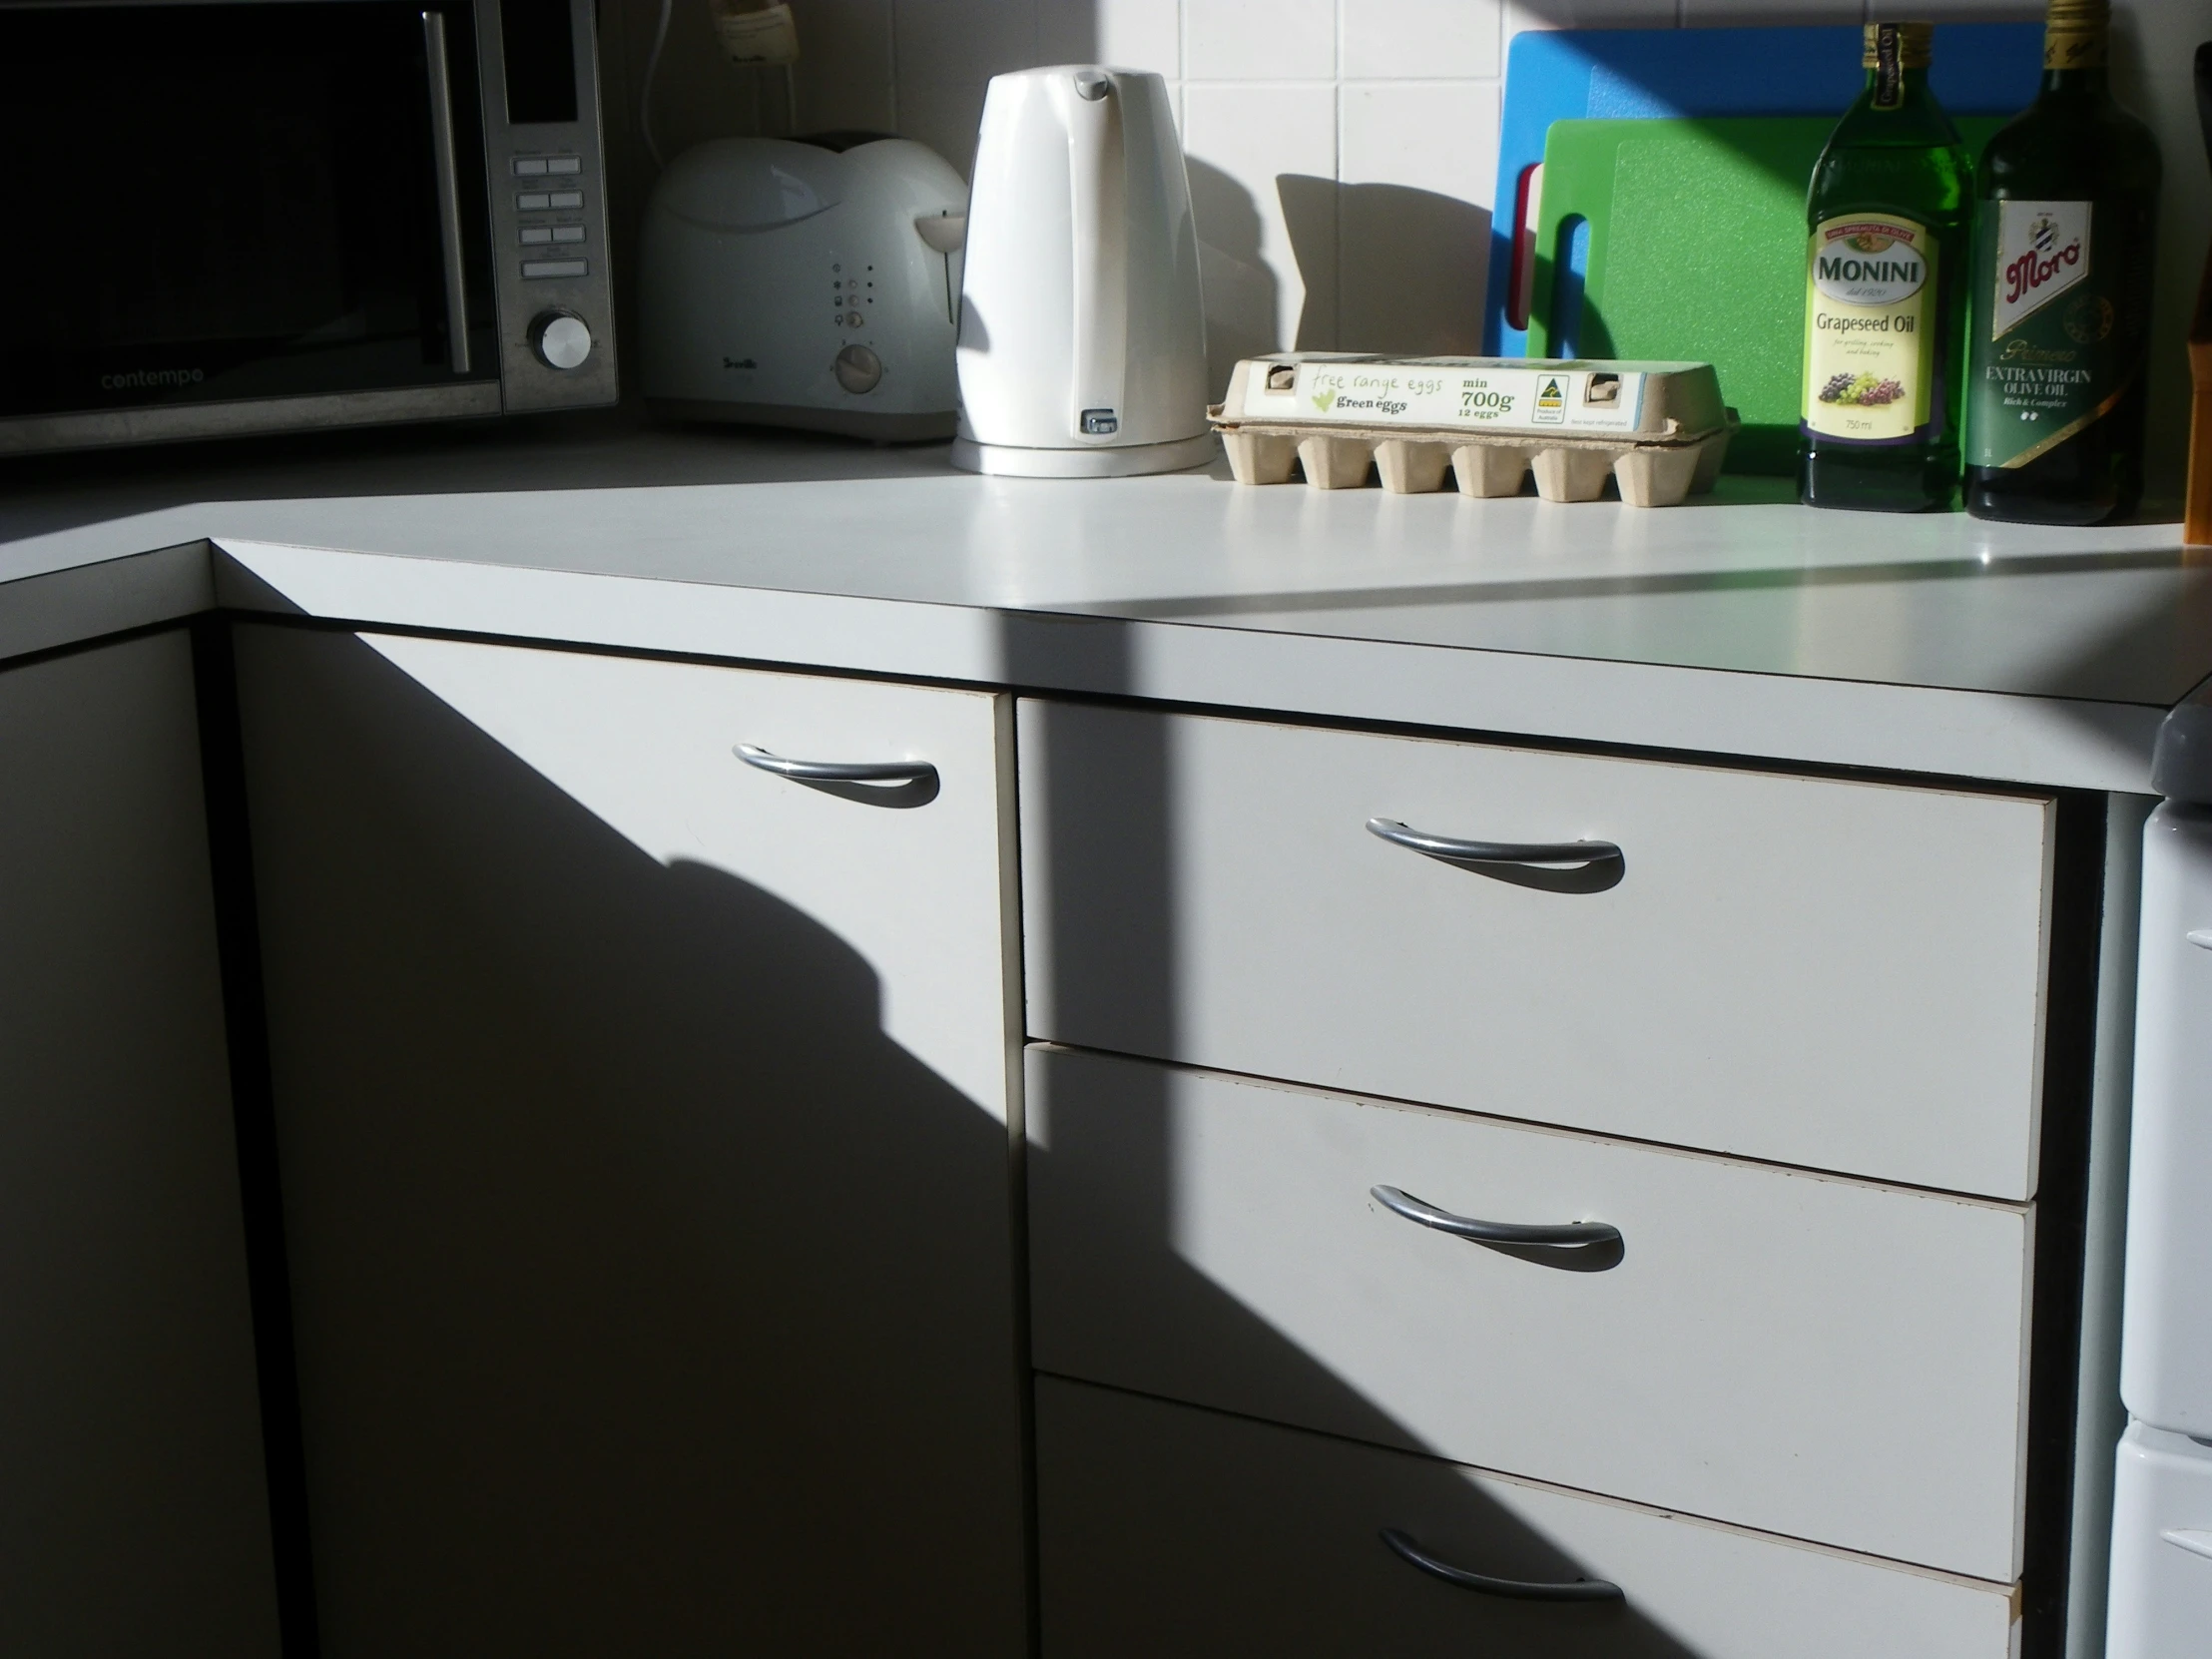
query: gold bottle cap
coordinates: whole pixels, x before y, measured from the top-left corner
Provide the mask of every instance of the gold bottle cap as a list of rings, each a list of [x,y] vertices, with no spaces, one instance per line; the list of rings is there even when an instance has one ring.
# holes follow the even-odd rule
[[[2111,11],[2110,0],[2048,0],[2043,68],[2049,71],[2100,67],[2107,62],[2107,40]]]
[[[1934,24],[1926,21],[1907,21],[1893,24],[1871,23],[1864,26],[1863,68],[1878,69],[1880,34],[1885,27],[1897,29],[1900,67],[1904,69],[1927,69],[1932,65]],[[2053,5],[2066,4],[2070,0],[2052,0]]]

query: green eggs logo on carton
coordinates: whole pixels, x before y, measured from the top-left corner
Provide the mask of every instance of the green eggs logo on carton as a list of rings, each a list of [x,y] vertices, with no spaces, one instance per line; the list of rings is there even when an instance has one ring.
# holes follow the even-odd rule
[[[1874,223],[1832,226],[1814,259],[1814,283],[1822,295],[1832,301],[1866,307],[1885,307],[1898,304],[1916,295],[1927,281],[1928,266],[1925,257],[1913,244],[1912,234],[1900,227]]]

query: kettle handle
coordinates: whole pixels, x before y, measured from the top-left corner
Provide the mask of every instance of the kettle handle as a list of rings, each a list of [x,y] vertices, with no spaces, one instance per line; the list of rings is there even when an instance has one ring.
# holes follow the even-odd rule
[[[1069,146],[1073,283],[1073,377],[1070,415],[1072,435],[1097,439],[1117,433],[1122,415],[1127,350],[1128,276],[1126,153],[1122,101],[1112,75],[1099,69],[1076,70],[1063,88]]]

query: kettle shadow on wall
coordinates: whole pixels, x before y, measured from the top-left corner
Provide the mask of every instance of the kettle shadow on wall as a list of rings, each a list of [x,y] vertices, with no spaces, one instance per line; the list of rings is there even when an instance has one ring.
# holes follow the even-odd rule
[[[1236,360],[1284,349],[1346,350],[1427,355],[1475,353],[1480,347],[1489,214],[1479,206],[1434,192],[1390,184],[1353,184],[1293,173],[1276,179],[1278,202],[1303,289],[1300,316],[1286,341],[1279,316],[1281,284],[1262,251],[1263,221],[1256,201],[1239,181],[1194,156],[1187,164],[1201,244],[1211,383],[1223,388]]]
[[[1481,349],[1490,212],[1452,196],[1395,184],[1362,183],[1336,186],[1337,337],[1340,348],[1409,355],[1475,355]]]
[[[1282,349],[1278,326],[1279,283],[1261,250],[1262,222],[1258,206],[1244,186],[1226,172],[1186,154],[1186,166],[1199,242],[1202,294],[1205,313],[1209,392],[1221,393],[1237,360]]]
[[[1300,348],[1414,355],[1476,354],[1480,351],[1490,214],[1480,206],[1440,193],[1389,183],[1348,183],[1305,175],[1283,175],[1276,181],[1286,226],[1308,298],[1295,341]]]

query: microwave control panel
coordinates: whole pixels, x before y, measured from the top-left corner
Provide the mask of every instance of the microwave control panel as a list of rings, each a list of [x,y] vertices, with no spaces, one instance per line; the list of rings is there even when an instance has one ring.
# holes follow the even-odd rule
[[[482,95],[503,408],[512,412],[612,404],[617,396],[616,356],[593,14],[589,0],[478,0],[476,12],[483,77]]]

